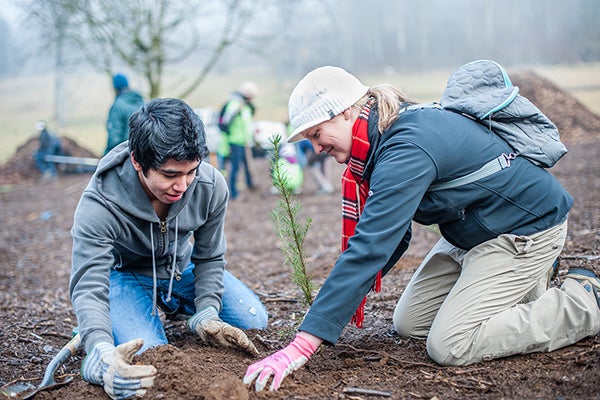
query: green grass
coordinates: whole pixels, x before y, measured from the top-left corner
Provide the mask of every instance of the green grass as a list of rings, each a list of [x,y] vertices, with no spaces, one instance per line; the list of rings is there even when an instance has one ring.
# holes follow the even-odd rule
[[[114,96],[109,78],[104,75],[89,71],[85,72],[70,72],[65,77],[65,111],[66,122],[64,127],[58,127],[53,118],[54,75],[48,74],[0,79],[0,163],[6,162],[15,152],[18,147],[37,134],[34,127],[35,123],[42,119],[47,121],[50,129],[59,135],[71,138],[98,155],[102,153],[106,143],[105,118]],[[296,81],[284,81],[258,71],[248,71],[244,74],[225,75],[213,74],[186,100],[192,107],[211,107],[217,109],[231,91],[236,89],[243,80],[252,79],[259,85],[260,93],[256,100],[257,110],[256,119],[287,121],[287,99]],[[531,67],[538,73],[568,91],[595,113],[600,114],[600,64],[592,64]],[[441,70],[424,73],[401,74],[395,73],[360,76],[366,85],[388,82],[397,85],[418,102],[438,100],[451,70]],[[181,76],[194,76],[195,71],[188,67],[179,69],[177,74],[167,74],[163,88],[163,96],[176,96],[182,91]],[[143,89],[142,82],[131,79],[131,87]]]

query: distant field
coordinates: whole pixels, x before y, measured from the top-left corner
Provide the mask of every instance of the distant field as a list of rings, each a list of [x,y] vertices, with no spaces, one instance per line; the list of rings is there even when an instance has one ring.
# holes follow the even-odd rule
[[[70,73],[65,78],[65,109],[66,125],[60,129],[52,118],[53,113],[54,79],[53,74],[0,79],[0,163],[7,161],[19,146],[36,134],[34,126],[37,120],[46,120],[51,130],[62,136],[70,137],[83,146],[98,154],[102,153],[106,141],[105,118],[114,96],[109,78],[94,72],[80,73]],[[287,97],[296,82],[284,82],[273,77],[249,74],[245,76],[211,76],[186,100],[193,108],[202,107],[218,108],[222,101],[245,79],[251,79],[257,82],[261,93],[257,99],[257,119],[286,121],[287,117]],[[600,64],[585,64],[572,66],[529,67],[569,92],[594,112],[600,115]],[[360,76],[367,85],[385,82],[396,84],[412,97],[420,102],[438,100],[450,72],[446,70],[425,73]],[[178,77],[166,78],[162,96],[177,96],[182,87],[178,87]],[[132,80],[131,86],[139,89],[143,83]],[[192,76],[192,71],[184,71],[185,76]]]

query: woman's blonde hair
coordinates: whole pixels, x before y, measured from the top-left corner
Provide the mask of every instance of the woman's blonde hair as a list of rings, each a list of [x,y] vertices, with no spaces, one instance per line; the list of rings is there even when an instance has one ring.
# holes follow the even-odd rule
[[[386,130],[395,122],[399,115],[400,110],[403,106],[402,103],[414,104],[415,102],[409,99],[407,95],[399,89],[390,84],[381,84],[369,88],[369,89],[365,96],[356,104],[362,106],[371,98],[373,98],[377,107],[379,115],[378,128],[380,133]]]

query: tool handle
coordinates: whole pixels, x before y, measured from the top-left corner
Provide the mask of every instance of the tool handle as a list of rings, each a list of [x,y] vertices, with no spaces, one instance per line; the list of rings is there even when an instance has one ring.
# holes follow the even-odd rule
[[[77,352],[81,344],[81,337],[79,333],[78,333],[67,343],[51,361],[46,368],[44,376],[41,383],[40,383],[39,387],[44,387],[50,385],[55,384],[54,375],[57,369],[61,367],[71,356]]]

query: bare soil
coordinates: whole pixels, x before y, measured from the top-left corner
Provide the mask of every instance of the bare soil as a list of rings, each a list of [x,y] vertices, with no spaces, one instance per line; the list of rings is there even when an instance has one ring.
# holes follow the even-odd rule
[[[407,253],[384,280],[382,293],[370,295],[363,330],[348,325],[336,347],[324,347],[301,369],[286,379],[282,388],[276,392],[255,393],[240,382],[248,365],[287,345],[306,309],[298,300],[302,294],[291,281],[281,253],[270,215],[277,198],[269,193],[266,160],[254,159],[254,172],[260,189],[252,192],[242,190],[241,196],[229,205],[227,220],[229,269],[260,295],[271,316],[266,331],[248,331],[260,352],[259,356],[251,357],[238,351],[208,347],[184,327],[184,321],[165,321],[170,344],[150,350],[138,357],[137,362],[152,364],[159,370],[155,385],[146,395],[146,399],[378,399],[600,399],[600,336],[595,336],[551,353],[515,356],[465,367],[439,367],[427,357],[424,341],[395,337],[390,329],[393,309],[412,273],[438,236],[432,228],[415,225],[413,242]],[[38,385],[49,361],[69,339],[76,322],[68,295],[71,244],[70,231],[74,209],[90,175],[61,172],[58,180],[42,183],[30,157],[36,142],[30,142],[19,149],[13,158],[0,167],[0,322],[0,392],[8,397],[16,385]],[[569,267],[585,266],[600,274],[600,119],[559,88],[529,71],[517,71],[511,76],[522,92],[557,124],[570,151],[550,172],[559,178],[576,200],[569,221],[570,232],[562,255],[559,273],[553,282],[559,284]],[[319,288],[339,254],[340,211],[339,182],[335,194],[318,196],[308,176],[303,194],[297,196],[304,214],[313,220],[306,244],[314,281]],[[35,399],[107,399],[102,388],[82,382],[78,370],[84,355],[79,351],[56,374],[57,381],[74,378],[69,384],[38,393]],[[71,155],[90,156],[89,152],[72,144]],[[342,167],[329,164],[334,182],[338,179]]]

